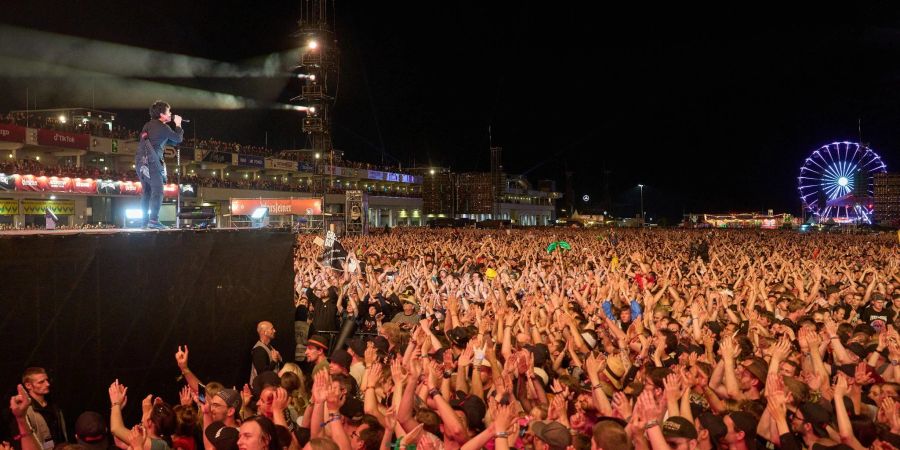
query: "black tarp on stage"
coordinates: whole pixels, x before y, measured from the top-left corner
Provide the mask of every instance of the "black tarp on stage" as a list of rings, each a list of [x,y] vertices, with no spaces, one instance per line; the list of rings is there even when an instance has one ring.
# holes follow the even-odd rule
[[[150,392],[176,404],[181,383],[174,357],[178,344],[188,344],[190,349],[190,368],[204,381],[217,380],[229,387],[248,380],[251,349],[256,340],[255,326],[260,319],[273,322],[277,331],[275,347],[288,358],[294,353],[293,320],[293,235],[286,232],[255,230],[219,230],[211,231],[120,232],[105,234],[54,234],[23,236],[0,236],[0,364],[0,391],[11,396],[24,368],[37,365],[49,369],[53,399],[63,407],[70,431],[78,414],[87,409],[109,416],[108,385],[116,378],[129,387],[129,400],[125,413],[132,421],[140,417],[140,400]]]

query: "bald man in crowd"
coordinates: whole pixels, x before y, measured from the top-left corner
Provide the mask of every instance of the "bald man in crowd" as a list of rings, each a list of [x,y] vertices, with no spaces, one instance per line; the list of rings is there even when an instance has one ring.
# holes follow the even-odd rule
[[[254,379],[260,373],[268,371],[276,371],[280,368],[281,358],[280,353],[271,346],[271,341],[274,339],[276,332],[274,325],[267,321],[261,321],[257,326],[257,331],[259,339],[252,349],[251,353],[252,359],[252,365],[250,379],[251,386]]]

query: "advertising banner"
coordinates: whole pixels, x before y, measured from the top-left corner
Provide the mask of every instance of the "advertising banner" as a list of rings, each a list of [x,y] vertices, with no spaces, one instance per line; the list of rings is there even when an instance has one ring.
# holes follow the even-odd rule
[[[265,168],[265,158],[260,156],[240,154],[238,154],[238,166],[247,167]]]
[[[296,171],[297,169],[297,162],[288,160],[277,159],[273,158],[266,158],[264,167],[268,169],[274,169]]]
[[[39,179],[31,175],[18,175],[15,177],[16,191],[43,191],[43,188],[39,184]]]
[[[17,200],[11,199],[0,199],[0,215],[15,215],[19,214],[19,204]]]
[[[9,175],[0,173],[0,191],[11,191],[15,189],[17,175]]]
[[[86,134],[80,134],[44,129],[39,129],[37,133],[38,144],[48,146],[88,150],[90,146],[90,136]]]
[[[98,194],[111,195],[117,195],[120,193],[119,188],[119,182],[110,180],[96,180],[97,190]]]
[[[211,151],[207,153],[203,159],[205,162],[209,162],[227,164],[233,164],[233,153]]]
[[[46,178],[46,190],[50,192],[71,192],[73,184],[72,179],[68,177],[63,177],[61,178],[53,176],[48,178],[44,177],[39,177],[42,179]]]
[[[193,198],[197,197],[197,193],[198,189],[196,185],[192,184],[181,184],[181,193],[182,197],[186,197]]]
[[[22,202],[22,213],[26,215],[39,215],[43,216],[48,208],[56,215],[74,215],[75,211],[74,200],[34,200],[24,199]]]
[[[251,215],[256,208],[265,207],[269,207],[269,216],[284,215],[318,215],[322,213],[321,203],[321,199],[307,198],[279,199],[257,199],[231,199],[231,211],[232,215]]]
[[[4,123],[0,123],[0,141],[15,142],[24,142],[26,135],[26,128],[13,124]]]
[[[83,179],[79,178],[75,178],[73,181],[72,191],[76,193],[93,194],[97,194],[97,181],[91,178]]]
[[[115,182],[118,183],[118,190],[119,194],[124,195],[142,195],[142,184],[139,182],[125,181]]]
[[[163,188],[163,194],[165,198],[177,198],[178,196],[178,189],[176,184],[166,184]]]

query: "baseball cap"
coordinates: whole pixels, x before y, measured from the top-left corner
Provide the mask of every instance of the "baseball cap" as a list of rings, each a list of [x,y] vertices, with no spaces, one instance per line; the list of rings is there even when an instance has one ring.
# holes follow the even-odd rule
[[[549,445],[551,450],[565,450],[571,443],[571,435],[568,428],[558,422],[554,421],[547,422],[539,421],[532,425],[531,430],[534,436]]]
[[[239,411],[242,405],[242,400],[240,394],[237,390],[233,389],[221,389],[216,393],[216,397],[221,398],[225,403],[227,407],[233,408]]]
[[[86,411],[79,416],[75,423],[75,433],[78,440],[87,443],[97,442],[103,440],[106,436],[107,427],[103,418],[99,413],[91,411]]]
[[[205,436],[215,448],[217,450],[237,450],[238,446],[239,430],[236,428],[227,426],[221,421],[216,421],[209,425],[204,432]]]
[[[669,438],[677,438],[696,439],[698,434],[696,428],[690,421],[683,417],[679,416],[672,416],[663,423],[662,430],[664,437]]]
[[[455,398],[450,402],[453,409],[462,411],[466,417],[467,423],[470,430],[479,430],[483,428],[483,418],[485,417],[487,410],[485,403],[479,397],[472,395],[468,395],[461,391],[457,391]]]

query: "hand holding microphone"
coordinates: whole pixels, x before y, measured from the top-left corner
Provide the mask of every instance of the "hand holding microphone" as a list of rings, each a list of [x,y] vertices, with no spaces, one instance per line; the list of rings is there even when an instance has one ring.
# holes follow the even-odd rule
[[[174,122],[176,127],[181,127],[182,120],[183,120],[181,116],[179,115],[175,115],[173,116],[173,120]]]

